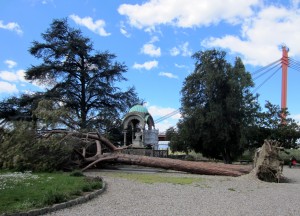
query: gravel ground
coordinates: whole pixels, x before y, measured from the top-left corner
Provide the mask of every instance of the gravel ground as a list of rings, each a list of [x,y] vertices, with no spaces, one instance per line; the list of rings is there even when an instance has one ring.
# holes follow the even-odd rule
[[[155,175],[178,176],[188,176],[200,179],[189,185],[162,183],[147,184],[121,178],[114,177],[114,172],[87,172],[86,174],[90,176],[99,176],[103,177],[107,184],[107,190],[100,196],[86,203],[52,213],[51,216],[57,215],[81,215],[85,215],[98,216],[96,215],[111,216],[115,215],[122,216],[149,216],[153,215],[157,216],[194,215],[203,215],[210,216],[214,215],[223,216],[254,216],[258,215],[265,216],[281,216],[300,215],[300,168],[294,168],[284,167],[283,173],[286,178],[290,179],[290,183],[268,183],[257,180],[250,174],[239,177],[209,176],[178,173],[154,173]]]

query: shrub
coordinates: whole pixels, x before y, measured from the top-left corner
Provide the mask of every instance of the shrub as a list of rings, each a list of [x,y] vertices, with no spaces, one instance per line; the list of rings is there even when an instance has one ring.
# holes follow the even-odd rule
[[[43,202],[43,204],[47,205],[51,205],[64,202],[68,200],[68,196],[65,194],[56,190],[55,191],[51,190],[45,195]]]
[[[81,177],[85,175],[81,172],[83,171],[77,170],[73,170],[75,171],[71,172],[70,176],[79,177]]]
[[[30,170],[35,171],[50,171],[59,170],[63,169],[65,165],[69,162],[72,150],[73,143],[72,139],[64,140],[62,139],[62,135],[53,136],[47,139],[43,139],[42,137],[38,137],[38,135],[35,130],[30,123],[26,122],[18,122],[14,124],[13,129],[6,133],[0,141],[0,168],[7,169],[12,169],[20,171]]]

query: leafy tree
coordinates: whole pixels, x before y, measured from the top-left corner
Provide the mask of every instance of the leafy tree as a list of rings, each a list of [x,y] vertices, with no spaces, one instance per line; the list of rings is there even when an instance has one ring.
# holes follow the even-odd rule
[[[47,31],[42,34],[43,42],[34,41],[29,50],[31,54],[37,58],[43,60],[41,64],[30,67],[26,72],[26,79],[46,85],[48,88],[47,93],[51,96],[51,100],[69,110],[72,114],[74,118],[73,127],[76,129],[90,129],[97,128],[103,123],[104,113],[109,112],[119,116],[130,107],[138,101],[134,88],[130,88],[125,92],[116,86],[117,82],[127,81],[123,74],[127,69],[124,64],[114,61],[116,56],[106,51],[101,53],[93,50],[93,45],[89,38],[83,36],[80,30],[74,29],[69,26],[66,19],[61,20],[54,20]]]
[[[177,151],[181,152],[185,152],[187,155],[189,151],[188,145],[186,145],[186,141],[181,138],[185,136],[181,136],[176,128],[172,127],[171,127],[167,129],[166,134],[166,139],[170,141],[169,146],[172,152],[176,152]],[[182,130],[181,132],[183,132]]]
[[[251,128],[248,132],[248,136],[250,145],[250,147],[260,147],[265,139],[270,139],[278,141],[282,144],[282,147],[289,148],[293,148],[297,146],[297,141],[300,137],[300,130],[299,126],[294,119],[288,117],[283,120],[283,116],[289,116],[288,110],[283,110],[277,105],[275,105],[267,101],[265,105],[265,110],[258,113],[256,125]]]
[[[179,133],[187,143],[189,147],[197,152],[201,152],[204,156],[216,158],[222,158],[226,163],[230,163],[243,152],[247,142],[245,135],[248,125],[254,124],[254,119],[256,112],[259,107],[256,101],[256,96],[252,95],[250,89],[253,85],[250,74],[246,70],[240,58],[236,58],[233,66],[226,61],[226,52],[213,49],[207,51],[194,53],[193,58],[196,60],[194,72],[185,79],[181,92],[182,96],[181,101],[182,106],[181,110],[183,118],[178,127]]]

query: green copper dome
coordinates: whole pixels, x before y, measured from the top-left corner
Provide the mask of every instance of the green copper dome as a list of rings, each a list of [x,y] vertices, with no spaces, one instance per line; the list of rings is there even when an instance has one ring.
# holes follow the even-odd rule
[[[144,106],[140,105],[136,105],[132,107],[129,111],[129,113],[133,112],[148,113],[147,107],[146,109]]]

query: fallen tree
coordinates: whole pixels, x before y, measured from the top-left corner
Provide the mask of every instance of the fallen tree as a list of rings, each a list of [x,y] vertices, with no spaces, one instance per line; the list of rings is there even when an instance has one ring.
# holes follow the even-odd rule
[[[283,149],[280,147],[280,143],[276,141],[270,140],[265,140],[264,143],[261,148],[258,149],[254,157],[254,167],[253,171],[257,178],[264,181],[271,182],[278,182],[282,179],[283,163],[279,156],[279,151]]]
[[[111,162],[151,167],[175,170],[198,174],[211,175],[238,176],[251,172],[251,166],[224,164],[208,162],[203,162],[185,161],[167,158],[162,158],[143,156],[125,154],[121,153],[122,149],[129,147],[119,147],[119,148],[114,145],[107,139],[98,133],[83,133],[72,131],[73,132],[62,130],[54,130],[45,132],[42,138],[46,138],[55,134],[59,133],[68,136],[76,137],[85,143],[88,143],[88,145],[82,145],[80,149],[75,150],[76,154],[81,158],[81,163],[82,171],[86,170],[100,163],[107,162]],[[96,147],[95,155],[91,156],[86,155],[87,150],[92,144]],[[106,152],[103,150],[106,149]]]

